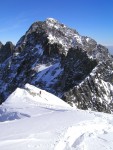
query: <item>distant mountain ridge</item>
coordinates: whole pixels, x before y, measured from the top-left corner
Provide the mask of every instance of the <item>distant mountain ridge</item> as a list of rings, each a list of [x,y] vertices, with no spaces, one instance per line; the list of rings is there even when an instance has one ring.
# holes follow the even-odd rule
[[[17,43],[12,54],[2,62],[0,69],[0,96],[1,102],[5,100],[17,87],[24,87],[25,83],[29,83],[48,91],[63,99],[71,105],[75,105],[81,109],[91,109],[91,110],[107,112],[109,113],[112,112],[113,86],[112,87],[113,79],[113,58],[109,53],[107,48],[99,44],[91,38],[86,36],[81,36],[76,30],[69,28],[65,25],[52,18],[49,18],[45,21],[40,21],[33,23],[25,34],[20,39]]]

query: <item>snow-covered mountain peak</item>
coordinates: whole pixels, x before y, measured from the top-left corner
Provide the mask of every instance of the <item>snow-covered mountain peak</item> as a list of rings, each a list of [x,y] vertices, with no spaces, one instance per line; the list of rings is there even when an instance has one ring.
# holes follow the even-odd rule
[[[3,59],[2,63],[0,67],[1,72],[0,73],[0,99],[2,103],[17,87],[23,88],[26,83],[29,83],[49,92],[52,93],[68,102],[70,105],[74,103],[78,107],[83,109],[87,109],[91,108],[93,110],[108,112],[110,112],[112,106],[110,102],[106,106],[106,101],[107,97],[111,102],[113,93],[112,92],[111,86],[103,89],[101,81],[109,82],[112,86],[113,78],[113,64],[112,66],[113,59],[110,55],[105,47],[101,45],[98,45],[96,41],[89,37],[80,35],[76,30],[72,29],[52,18],[45,21],[39,21],[32,24],[24,36],[22,36],[14,49],[14,52],[10,51],[7,55],[0,51],[1,57],[0,61]],[[96,71],[92,77],[92,72],[94,68]],[[95,78],[99,79],[97,84]],[[86,92],[88,88],[89,93]],[[101,96],[105,93],[104,97]],[[111,92],[107,92],[108,89]],[[81,87],[81,83],[83,83]]]
[[[54,23],[52,24],[57,23],[59,22],[55,19],[53,18],[47,18],[46,21],[46,23]]]
[[[44,90],[42,90],[32,85],[28,84],[27,85],[26,83],[25,88],[29,93],[31,95],[37,99],[36,101],[42,103],[48,104],[49,106],[49,104],[55,106],[55,105],[58,106],[65,107],[69,107],[71,106],[56,96]],[[41,97],[41,101],[40,99]]]
[[[31,26],[26,33],[19,41],[16,46],[17,49],[22,49],[24,46],[25,48],[27,43],[27,46],[29,42],[29,46],[34,46],[38,43],[37,42],[42,44],[43,45],[48,44],[46,43],[52,44],[56,44],[61,47],[62,47],[62,49],[61,53],[66,54],[67,54],[68,50],[72,47],[76,48],[77,46],[87,51],[87,49],[93,50],[96,46],[97,45],[96,41],[90,38],[84,37],[86,36],[82,36],[74,29],[70,28],[67,26],[61,23],[55,19],[53,18],[47,18],[46,21],[38,21],[32,24]]]
[[[19,106],[24,104],[25,103],[34,103],[39,106],[51,107],[55,107],[58,106],[59,108],[63,107],[67,108],[71,108],[71,106],[65,102],[54,95],[45,91],[46,90],[42,90],[32,85],[28,84],[26,84],[24,89],[18,88],[11,94],[5,102],[5,103],[2,104],[7,105],[5,104],[10,105],[14,105]]]

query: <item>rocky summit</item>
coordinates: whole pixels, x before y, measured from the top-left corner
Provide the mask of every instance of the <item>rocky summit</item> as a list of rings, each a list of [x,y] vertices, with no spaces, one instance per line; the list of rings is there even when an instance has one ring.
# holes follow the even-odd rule
[[[7,43],[5,47],[0,42],[0,99],[1,103],[18,87],[24,87],[25,84],[28,83],[45,90],[50,92],[61,98],[72,106],[75,106],[81,109],[90,109],[96,111],[100,111],[104,112],[111,113],[113,109],[113,61],[113,57],[109,53],[107,48],[99,44],[91,38],[86,36],[81,36],[76,30],[69,28],[65,25],[52,18],[49,18],[45,21],[40,21],[33,23],[26,33],[20,39],[14,48],[11,43]]]

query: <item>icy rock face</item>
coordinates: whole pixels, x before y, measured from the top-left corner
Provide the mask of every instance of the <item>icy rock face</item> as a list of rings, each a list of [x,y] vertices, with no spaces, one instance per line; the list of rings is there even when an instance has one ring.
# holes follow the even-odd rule
[[[97,45],[97,49],[95,48],[90,55],[90,56],[92,55],[96,60],[97,64],[94,68],[84,80],[72,88],[67,92],[64,93],[64,95],[63,99],[72,105],[72,106],[75,105],[79,108],[82,109],[89,109],[97,111],[101,111],[111,113],[113,110],[113,103],[112,105],[113,97],[113,60],[109,53],[107,49],[101,45]],[[90,66],[90,65],[86,67],[88,67],[89,70]],[[81,70],[83,70],[82,68]]]
[[[76,105],[78,108],[83,109],[90,109],[96,111],[101,111],[105,112],[110,113],[113,111],[113,106],[112,102],[113,98],[113,87],[111,83],[110,82],[106,82],[102,79],[100,74],[97,73],[97,70],[93,75],[92,73],[87,77],[86,77],[84,81],[83,81],[78,85],[73,88],[68,92],[63,95],[65,95],[64,97],[65,101],[66,101],[72,105]]]
[[[0,76],[0,96],[1,102],[5,100],[17,87],[24,87],[25,83],[29,83],[48,91],[62,98],[70,104],[75,105],[79,108],[84,109],[90,109],[98,111],[111,112],[112,110],[112,100],[113,94],[112,90],[113,76],[113,59],[106,48],[102,45],[98,45],[96,41],[86,36],[81,36],[76,30],[69,28],[63,24],[52,18],[48,18],[47,20],[43,22],[41,21],[33,23],[24,36],[22,36],[16,45],[13,54],[7,58],[5,60],[0,67],[1,71]]]

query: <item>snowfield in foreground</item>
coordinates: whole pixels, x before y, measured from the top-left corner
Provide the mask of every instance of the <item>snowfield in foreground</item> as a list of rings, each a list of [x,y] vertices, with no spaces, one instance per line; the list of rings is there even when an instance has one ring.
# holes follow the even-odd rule
[[[15,92],[11,94],[7,100],[0,106],[0,150],[41,150],[113,150],[113,116],[109,114],[99,113],[88,111],[79,110],[75,108],[72,108],[67,104],[55,96],[28,84],[27,84],[24,89],[17,88]]]

